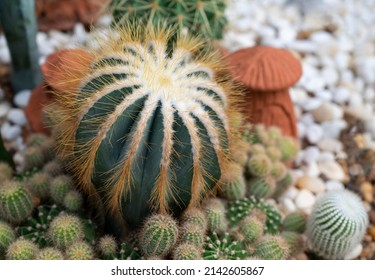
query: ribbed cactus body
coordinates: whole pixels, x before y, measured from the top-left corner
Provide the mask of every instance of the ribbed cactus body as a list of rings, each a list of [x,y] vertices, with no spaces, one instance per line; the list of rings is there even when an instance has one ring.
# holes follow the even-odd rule
[[[271,177],[264,177],[266,178],[261,177],[257,177],[257,178],[252,179],[249,184],[249,189],[248,194],[255,197],[259,199],[268,197],[274,192],[276,185],[275,180]]]
[[[230,135],[230,127],[228,115],[231,102],[229,97],[228,84],[219,77],[216,72],[218,61],[209,56],[197,58],[196,53],[198,44],[187,39],[180,39],[172,50],[168,49],[168,35],[155,30],[146,32],[128,30],[119,32],[121,39],[115,39],[102,47],[78,90],[70,99],[66,97],[59,99],[62,109],[61,113],[65,118],[62,123],[60,139],[71,159],[76,176],[89,193],[97,193],[108,208],[116,211],[120,209],[122,215],[129,225],[135,227],[154,211],[165,213],[169,212],[177,216],[190,204],[198,204],[205,193],[217,185],[226,161]]]
[[[91,260],[95,257],[93,248],[88,243],[84,242],[81,241],[73,244],[66,249],[66,251],[67,259],[72,260]]]
[[[186,243],[194,245],[198,248],[201,248],[203,244],[204,240],[205,233],[204,230],[202,232],[202,228],[197,225],[191,224],[186,224],[182,229],[182,233],[180,238],[180,242],[182,243]]]
[[[63,204],[64,202],[65,197],[69,191],[71,191],[73,187],[73,183],[70,177],[69,177],[65,175],[61,175],[57,177],[56,177],[51,181],[50,188],[50,193],[51,197],[54,202],[59,204]]]
[[[264,260],[282,260],[286,259],[289,255],[289,248],[287,243],[284,239],[279,236],[274,235],[266,235],[255,245],[254,254],[254,256]]]
[[[0,256],[15,239],[16,237],[15,233],[11,226],[4,222],[0,221]]]
[[[206,203],[205,207],[205,211],[207,219],[208,230],[211,232],[219,232],[219,233],[223,232],[227,229],[228,225],[228,223],[225,215],[226,211],[225,206],[222,200],[218,199],[211,199]]]
[[[31,192],[37,196],[42,199],[46,199],[49,195],[49,190],[51,178],[48,174],[40,172],[33,174],[33,176],[27,181],[26,182],[26,186]]]
[[[220,0],[164,0],[163,1],[157,0],[146,1],[138,0],[129,0],[125,1],[119,0],[112,0],[110,5],[115,23],[125,23],[129,20],[142,18],[151,25],[156,24],[161,21],[166,21],[169,26],[176,25],[182,32],[186,31],[195,34],[198,32],[203,35],[210,38],[218,39],[222,38],[223,30],[227,20],[224,14],[224,10],[226,6],[226,0]]]
[[[21,222],[31,215],[33,208],[32,197],[28,190],[22,185],[18,182],[14,181],[7,181],[0,189],[0,212],[3,217],[8,221],[13,223],[17,223]]]
[[[196,260],[201,259],[200,250],[195,246],[190,243],[183,243],[176,248],[173,253],[173,259],[176,260]]]
[[[306,216],[304,213],[300,212],[294,212],[289,214],[284,218],[282,226],[284,231],[290,231],[299,233],[303,233],[305,231],[306,227]]]
[[[272,162],[266,154],[262,154],[260,153],[252,156],[250,158],[248,162],[248,167],[249,171],[252,175],[260,177],[264,177],[270,174],[272,166]]]
[[[99,251],[104,258],[105,259],[114,259],[117,253],[117,244],[115,239],[111,236],[110,236],[106,235],[108,236],[103,236],[103,237],[99,239],[98,246]]]
[[[65,195],[63,203],[64,207],[68,210],[74,212],[76,212],[80,210],[83,204],[83,199],[82,194],[75,190],[71,190]]]
[[[37,253],[36,258],[38,260],[64,260],[64,257],[61,251],[55,248],[49,247],[48,247],[41,250]]]
[[[84,236],[83,226],[81,220],[75,216],[66,214],[61,214],[55,218],[51,223],[48,233],[50,238],[55,246],[59,248],[65,248],[72,244],[72,243],[77,242],[82,240]]]
[[[6,258],[9,260],[34,260],[38,252],[38,246],[34,243],[28,240],[19,239],[15,241],[7,248]]]
[[[241,235],[243,239],[244,243],[252,243],[262,236],[264,231],[264,224],[257,218],[253,216],[249,216],[244,219],[240,223],[238,231]]]
[[[361,199],[353,193],[347,190],[329,192],[320,197],[316,203],[310,216],[307,223],[307,235],[312,249],[321,256],[328,259],[343,259],[363,238],[367,228],[368,222],[368,217]]]
[[[197,225],[200,229],[201,227],[202,232],[205,232],[207,228],[207,219],[204,212],[199,208],[193,208],[186,210],[183,214],[181,218],[183,225],[191,225],[189,224]]]
[[[148,219],[143,227],[141,234],[141,238],[140,242],[142,254],[146,256],[166,256],[171,250],[177,241],[178,235],[178,228],[176,223],[172,217],[160,214],[152,216]]]
[[[239,260],[244,259],[248,256],[248,252],[244,249],[242,243],[236,240],[232,240],[228,232],[221,236],[214,232],[214,233],[207,237],[206,240],[203,255],[203,259],[208,260]]]

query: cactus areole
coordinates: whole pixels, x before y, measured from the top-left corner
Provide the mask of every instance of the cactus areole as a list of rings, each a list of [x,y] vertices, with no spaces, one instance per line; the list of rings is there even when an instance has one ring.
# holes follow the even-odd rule
[[[102,49],[94,54],[96,58],[76,93],[60,98],[62,120],[59,124],[61,140],[71,161],[78,179],[87,191],[98,194],[106,208],[120,213],[130,226],[138,226],[151,212],[168,213],[178,216],[187,206],[199,203],[204,194],[218,184],[226,161],[230,134],[228,116],[231,101],[228,93],[229,84],[215,72],[220,64],[212,55],[201,55],[197,58],[199,42],[189,39],[180,39],[171,50],[167,50],[169,34],[163,34],[154,30],[141,35],[134,31],[120,31],[120,39],[114,39],[102,44]]]

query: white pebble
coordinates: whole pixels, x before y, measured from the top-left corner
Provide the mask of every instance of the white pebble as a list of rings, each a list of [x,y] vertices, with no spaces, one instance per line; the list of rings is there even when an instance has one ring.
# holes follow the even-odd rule
[[[312,162],[302,167],[302,169],[304,173],[304,175],[315,177],[319,176],[320,174],[320,170],[316,162]]]
[[[22,108],[26,107],[28,103],[30,98],[31,92],[30,90],[22,90],[15,95],[14,100],[15,105],[21,108]]]
[[[280,200],[281,207],[284,209],[287,214],[297,211],[296,205],[294,203],[292,199],[288,198],[284,198]]]
[[[341,166],[335,161],[323,161],[318,163],[318,166],[322,174],[326,177],[331,180],[336,180],[341,181],[345,180],[346,176]]]
[[[326,190],[329,191],[335,191],[342,190],[344,189],[344,185],[341,182],[333,180],[329,180],[325,182],[326,186]]]
[[[298,209],[302,209],[311,208],[314,204],[316,200],[316,198],[310,191],[303,189],[298,194],[295,200],[295,203]]]
[[[11,108],[11,105],[7,102],[4,102],[0,103],[0,118],[2,118],[6,116]]]
[[[324,151],[335,152],[341,151],[343,149],[343,145],[342,142],[332,138],[324,138],[319,141],[318,146],[320,149]]]
[[[4,100],[5,94],[4,90],[0,87],[0,102],[3,98]]]
[[[315,144],[319,142],[322,138],[323,136],[323,131],[320,125],[314,124],[307,126],[306,136],[309,142],[313,144]]]
[[[321,100],[323,101],[321,102],[328,102],[332,100],[332,92],[330,90],[326,90],[324,89],[325,90],[318,91],[314,93],[316,97],[317,97]]]
[[[348,101],[350,97],[350,92],[347,88],[343,87],[337,87],[333,92],[333,99],[336,103],[341,104],[342,104]]]
[[[282,195],[280,198],[281,199],[286,198],[290,198],[288,199],[294,200],[297,196],[299,192],[299,191],[296,187],[292,186],[286,190]]]
[[[303,150],[303,160],[306,164],[307,163],[317,162],[319,158],[320,154],[320,149],[315,146],[309,146]]]
[[[10,141],[14,140],[15,139],[19,136],[21,135],[21,129],[19,126],[8,124],[10,123],[6,122],[2,125],[1,130],[1,134],[3,138],[4,139]]]
[[[23,126],[27,124],[27,120],[23,110],[21,109],[14,108],[10,110],[7,116],[8,120],[12,123],[22,127]]]
[[[341,131],[347,127],[347,124],[345,120],[341,119],[334,119],[336,120],[326,121],[321,123],[321,126],[323,130],[324,136],[324,137],[329,138],[338,139],[341,133]]]

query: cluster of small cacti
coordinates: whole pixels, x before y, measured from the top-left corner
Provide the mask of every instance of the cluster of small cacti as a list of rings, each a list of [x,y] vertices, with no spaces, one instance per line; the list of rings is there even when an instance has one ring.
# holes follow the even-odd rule
[[[114,22],[117,24],[123,24],[136,19],[142,19],[150,25],[155,25],[163,21],[169,26],[175,25],[181,33],[201,34],[208,38],[218,39],[222,38],[223,33],[223,29],[227,22],[224,12],[226,5],[226,0],[191,0],[181,1],[163,0],[165,1],[154,0],[145,2],[141,0],[112,0],[110,3],[110,9],[113,15]]]

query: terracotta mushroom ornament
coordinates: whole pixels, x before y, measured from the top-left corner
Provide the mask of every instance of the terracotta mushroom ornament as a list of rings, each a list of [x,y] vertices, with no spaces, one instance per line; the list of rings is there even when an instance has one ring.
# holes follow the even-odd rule
[[[25,109],[25,113],[30,125],[32,131],[47,134],[49,134],[49,129],[44,126],[43,119],[43,109],[54,101],[53,95],[51,93],[67,95],[73,92],[78,85],[78,81],[65,82],[71,79],[65,79],[71,75],[78,76],[78,74],[83,75],[88,71],[93,58],[92,55],[85,51],[78,49],[71,49],[58,51],[48,56],[41,68],[44,78],[44,82],[34,89],[31,94],[29,103]]]
[[[289,88],[297,82],[302,74],[302,68],[301,64],[292,54],[285,50],[264,46],[257,46],[249,48],[242,49],[231,54],[227,57],[233,77],[245,87],[244,106],[244,115],[247,120],[254,124],[261,123],[267,126],[276,126],[280,127],[285,135],[292,136],[297,138],[297,128],[293,105],[289,93]]]

